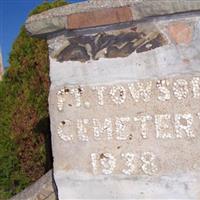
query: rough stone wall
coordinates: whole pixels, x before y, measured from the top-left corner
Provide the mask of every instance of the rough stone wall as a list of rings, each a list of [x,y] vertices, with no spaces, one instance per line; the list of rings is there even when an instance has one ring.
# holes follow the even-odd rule
[[[54,161],[54,176],[58,191],[58,199],[95,199],[99,198],[118,199],[130,198],[137,199],[168,199],[200,199],[200,161],[200,139],[199,135],[200,121],[200,59],[199,55],[200,37],[200,28],[199,1],[170,1],[147,1],[143,0],[135,1],[106,1],[94,0],[89,2],[51,10],[28,19],[26,26],[30,33],[37,35],[47,33],[49,47],[51,87],[49,97],[49,108],[51,120],[52,142]]]

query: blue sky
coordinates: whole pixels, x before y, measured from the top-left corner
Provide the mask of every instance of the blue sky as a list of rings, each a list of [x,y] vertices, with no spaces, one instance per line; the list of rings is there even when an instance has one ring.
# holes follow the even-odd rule
[[[3,56],[4,66],[8,66],[8,59],[9,53],[13,43],[19,32],[20,27],[22,26],[26,19],[29,12],[44,1],[45,0],[0,0],[0,45],[2,50]],[[66,2],[75,3],[85,0],[69,0]]]

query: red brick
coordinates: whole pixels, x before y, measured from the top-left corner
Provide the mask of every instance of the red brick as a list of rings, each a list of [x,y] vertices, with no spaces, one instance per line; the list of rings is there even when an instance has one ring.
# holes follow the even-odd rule
[[[99,26],[112,24],[131,21],[133,20],[132,12],[130,8],[128,7],[122,7],[120,8],[113,8],[101,9],[90,12],[79,13],[70,15],[68,17],[68,24],[67,29],[76,29],[94,27]]]
[[[170,35],[171,39],[178,44],[184,44],[188,45],[191,42],[192,38],[192,27],[188,24],[185,22],[173,22],[175,23],[171,23],[168,28]]]

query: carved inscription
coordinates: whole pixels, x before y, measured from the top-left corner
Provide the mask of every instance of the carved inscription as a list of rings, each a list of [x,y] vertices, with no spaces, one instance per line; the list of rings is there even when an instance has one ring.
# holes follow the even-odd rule
[[[72,117],[69,116],[60,121],[57,126],[57,134],[60,139],[67,144],[73,145],[76,141],[89,148],[89,144],[95,143],[96,145],[105,143],[108,148],[112,149],[113,144],[122,144],[127,142],[130,147],[132,142],[137,145],[137,141],[143,141],[154,140],[158,143],[173,141],[194,141],[200,137],[197,130],[200,128],[200,77],[189,77],[185,78],[179,77],[160,80],[136,81],[135,82],[93,86],[67,86],[58,90],[56,95],[57,97],[57,103],[56,107],[58,115],[65,116],[65,112],[73,112]],[[103,174],[108,175],[118,173],[126,175],[142,174],[147,175],[153,175],[160,171],[160,158],[155,152],[149,151],[148,146],[145,150],[134,152],[134,145],[131,150],[128,148],[116,154],[111,151],[100,152],[92,150],[88,158],[91,163],[91,169],[94,175],[99,174]]]
[[[140,167],[143,173],[144,174],[148,175],[152,175],[156,173],[158,170],[158,168],[156,164],[155,165],[156,156],[151,152],[146,152],[142,153],[140,157],[137,158],[137,157],[134,153],[128,152],[126,153],[121,154],[121,159],[124,160],[124,168],[122,169],[121,170],[122,173],[126,175],[132,175],[136,173],[137,173],[138,167]],[[117,160],[112,154],[108,153],[100,154],[92,153],[91,156],[93,172],[95,175],[98,171],[98,168],[101,169],[102,173],[108,175],[108,174],[112,174],[116,167],[117,161]],[[140,166],[136,166],[135,160],[137,159],[141,162],[140,165]]]
[[[139,126],[140,134],[143,139],[148,139],[148,130],[147,126],[149,122],[154,123],[155,133],[154,137],[160,139],[167,139],[190,138],[195,138],[196,136],[193,130],[193,123],[194,119],[198,120],[198,113],[193,115],[190,113],[187,114],[176,114],[172,117],[170,114],[158,115],[151,116],[147,115],[140,117],[135,117],[132,119],[129,117],[118,117],[114,119],[105,119],[101,123],[99,119],[79,119],[74,122],[67,120],[62,121],[58,126],[57,132],[60,138],[65,141],[78,140],[83,142],[87,142],[90,140],[86,133],[88,133],[87,129],[93,129],[93,139],[98,141],[103,139],[110,140],[117,140],[121,141],[130,139],[127,133],[131,132],[131,125]],[[71,126],[76,127],[76,132],[72,136]],[[173,134],[172,130],[176,130]],[[137,122],[139,121],[139,123],[134,123]]]

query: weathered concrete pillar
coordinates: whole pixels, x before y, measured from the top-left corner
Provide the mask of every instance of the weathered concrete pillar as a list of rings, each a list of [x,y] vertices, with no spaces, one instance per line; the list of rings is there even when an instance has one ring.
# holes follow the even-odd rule
[[[88,2],[60,7],[29,18],[26,23],[27,30],[34,35],[46,35],[48,39],[49,49],[51,88],[49,98],[49,109],[51,121],[52,143],[54,162],[54,177],[58,190],[59,200],[80,198],[84,199],[111,198],[149,198],[200,199],[200,57],[200,6],[200,1],[178,0],[169,1],[139,0],[94,0]]]

